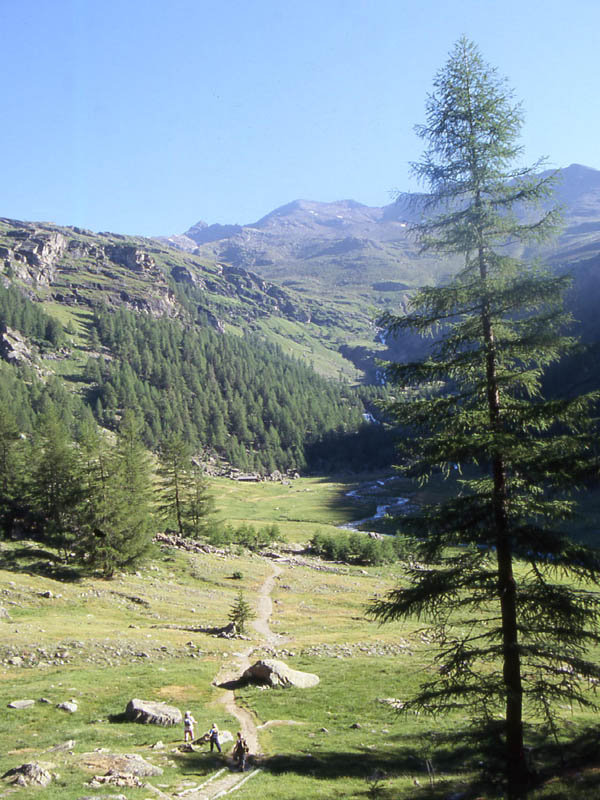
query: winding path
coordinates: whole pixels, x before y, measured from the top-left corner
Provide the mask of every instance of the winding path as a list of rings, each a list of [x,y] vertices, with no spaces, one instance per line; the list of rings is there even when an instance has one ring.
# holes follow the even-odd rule
[[[227,767],[219,771],[198,788],[184,792],[185,800],[215,800],[232,792],[259,770],[253,769],[245,773],[230,771],[235,766],[229,755],[226,759]],[[283,569],[274,563],[272,573],[263,583],[259,592],[256,617],[252,622],[252,626],[263,642],[272,646],[282,638],[270,630],[269,621],[273,608],[270,596],[277,578]],[[248,744],[251,754],[256,755],[262,754],[258,738],[257,726],[251,713],[246,709],[236,704],[234,692],[228,689],[223,691],[219,701],[228,713],[237,718],[241,732]],[[235,654],[235,669],[230,662],[218,674],[212,682],[218,686],[237,679],[243,671],[250,666],[250,655],[256,649],[256,645],[251,645]]]

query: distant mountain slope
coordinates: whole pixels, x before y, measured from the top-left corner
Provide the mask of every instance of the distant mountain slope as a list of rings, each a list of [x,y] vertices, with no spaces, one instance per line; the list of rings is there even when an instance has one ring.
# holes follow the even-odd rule
[[[65,308],[90,310],[101,304],[162,316],[196,320],[219,331],[256,332],[288,354],[304,360],[325,376],[377,382],[376,356],[400,358],[414,353],[415,341],[385,342],[374,321],[382,309],[402,310],[415,287],[443,280],[459,267],[459,262],[421,255],[409,233],[410,223],[419,217],[419,195],[405,196],[401,202],[374,209],[349,199],[328,204],[300,199],[276,209],[251,225],[194,225],[183,236],[160,240],[101,233],[49,224],[0,219],[0,280],[18,285],[31,297],[42,302],[61,319]],[[600,290],[600,171],[575,164],[561,171],[556,197],[565,209],[565,228],[558,238],[541,255],[559,270],[570,270],[576,279],[570,301],[585,341],[600,342],[600,320],[596,308]]]
[[[167,242],[212,261],[223,261],[254,270],[264,277],[294,287],[310,296],[326,289],[327,297],[335,300],[338,294],[359,291],[377,299],[382,292],[398,292],[438,277],[439,267],[432,258],[419,256],[414,243],[408,235],[408,226],[418,213],[409,202],[373,209],[351,200],[330,203],[297,200],[275,210],[251,225],[205,225],[199,222],[180,237],[170,237]]]
[[[328,308],[301,298],[237,266],[205,264],[202,260],[153,241],[52,225],[1,219],[0,228],[0,407],[14,416],[20,431],[31,434],[40,413],[51,405],[73,429],[91,415],[106,428],[116,430],[126,408],[137,411],[145,443],[155,450],[164,438],[176,432],[221,470],[224,464],[266,473],[333,464],[332,458],[349,466],[348,444],[362,428],[375,391],[368,388],[357,391],[347,384],[317,375],[310,365],[319,342],[322,371],[335,374],[347,360],[321,344],[333,324]],[[313,350],[310,358],[289,358],[291,344]],[[325,452],[319,449],[324,436],[328,438]],[[303,333],[310,319],[311,334]],[[381,446],[373,456],[381,459]]]
[[[382,207],[369,207],[351,200],[326,203],[298,199],[275,210],[250,225],[209,225],[199,222],[181,236],[170,237],[167,241],[180,248],[207,257],[254,269],[265,278],[291,281],[309,278],[323,286],[351,285],[373,290],[374,279],[404,282],[409,286],[421,285],[428,279],[438,279],[454,265],[419,256],[407,227],[420,217],[419,195],[406,195],[398,202]],[[552,251],[572,253],[600,234],[600,171],[574,164],[558,172],[555,200],[564,208],[565,229]],[[357,270],[366,263],[366,270]]]
[[[246,320],[272,314],[292,319],[305,319],[309,312],[299,298],[240,268],[210,264],[195,256],[180,253],[153,240],[108,233],[96,234],[83,229],[61,227],[48,223],[24,222],[2,218],[0,222],[0,257],[4,275],[37,290],[45,290],[47,296],[65,304],[95,305],[99,298],[106,303],[144,311],[157,315],[177,316],[180,312],[177,286],[196,287],[198,302],[206,313],[219,311],[222,319],[213,321],[216,328],[220,322]]]
[[[344,345],[369,346],[374,338],[372,316],[367,308],[355,308],[349,314],[346,303],[330,304],[317,294],[300,293],[291,285],[284,287],[238,264],[177,250],[163,241],[58,226],[50,223],[26,222],[4,218],[0,220],[0,279],[16,283],[45,303],[92,308],[101,303],[162,316],[192,315],[218,330],[255,331],[282,347],[288,353],[307,361],[326,377],[343,375],[352,380],[360,379],[361,371],[341,352]]]
[[[441,281],[459,267],[461,262],[421,255],[409,232],[410,224],[420,217],[420,195],[407,195],[387,206],[371,208],[351,200],[326,203],[298,199],[277,209],[250,225],[209,225],[199,222],[184,234],[165,241],[214,263],[221,261],[253,270],[268,280],[273,280],[307,298],[321,298],[333,310],[344,311],[364,332],[369,310],[372,320],[378,308],[403,309],[412,288]],[[600,340],[600,326],[595,309],[600,293],[600,171],[576,164],[558,171],[554,201],[564,208],[564,227],[559,236],[538,254],[559,270],[569,270],[575,277],[575,287],[570,300],[576,315],[582,324],[580,331],[587,341]],[[364,368],[370,357],[362,348],[373,349],[363,342],[357,348],[350,343],[344,352]],[[414,341],[394,345],[384,355],[401,358],[403,351],[412,351]],[[379,335],[372,328],[373,341]]]

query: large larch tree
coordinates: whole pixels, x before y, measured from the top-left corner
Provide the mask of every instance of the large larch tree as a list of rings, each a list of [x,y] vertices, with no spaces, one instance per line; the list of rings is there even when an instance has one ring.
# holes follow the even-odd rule
[[[426,287],[416,293],[406,316],[387,315],[382,322],[392,332],[413,331],[433,337],[429,355],[419,362],[388,364],[387,373],[398,387],[391,411],[399,422],[413,429],[402,445],[403,465],[424,480],[440,470],[448,478],[448,500],[420,508],[404,525],[418,537],[419,563],[409,570],[408,584],[373,602],[371,612],[382,622],[416,615],[432,619],[441,632],[437,672],[408,706],[432,710],[468,708],[473,715],[490,721],[500,719],[506,747],[506,774],[509,797],[519,797],[530,778],[524,750],[524,718],[541,719],[555,727],[559,702],[591,704],[585,683],[600,678],[600,668],[585,657],[589,644],[598,643],[600,557],[597,552],[574,542],[564,532],[575,507],[571,491],[584,485],[597,470],[590,438],[595,396],[545,400],[540,386],[544,370],[574,345],[562,300],[568,281],[520,257],[529,245],[551,234],[559,218],[550,205],[553,178],[539,175],[539,163],[530,168],[517,167],[522,114],[504,80],[483,60],[475,44],[462,37],[437,76],[427,103],[427,122],[416,129],[427,149],[413,169],[429,190],[422,200],[425,214],[415,229],[423,250],[463,258],[463,268],[444,286]]]

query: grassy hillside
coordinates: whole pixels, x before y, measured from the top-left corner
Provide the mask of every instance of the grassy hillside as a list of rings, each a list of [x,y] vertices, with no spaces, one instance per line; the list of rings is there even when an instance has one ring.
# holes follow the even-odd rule
[[[358,380],[362,372],[340,352],[343,344],[372,345],[375,335],[373,323],[374,309],[355,299],[341,297],[334,303],[317,293],[306,295],[293,287],[278,286],[248,270],[176,250],[164,243],[153,240],[39,223],[0,219],[0,280],[19,286],[32,298],[43,303],[59,321],[74,328],[80,337],[85,334],[85,320],[91,309],[101,304],[162,316],[197,320],[216,329],[245,334],[255,332],[278,344],[289,342],[291,354],[313,364],[322,375]],[[79,338],[75,344],[83,345],[86,338]]]
[[[365,603],[403,580],[402,566],[362,567],[320,562],[297,550],[317,528],[335,532],[334,526],[373,513],[373,497],[364,502],[346,494],[361,484],[298,478],[290,484],[242,484],[220,479],[213,483],[220,517],[229,522],[277,523],[288,541],[276,566],[281,570],[272,592],[271,643],[252,629],[248,640],[218,638],[213,631],[227,623],[228,613],[240,588],[257,611],[259,589],[273,572],[273,559],[239,550],[192,553],[163,544],[156,559],[134,574],[123,574],[108,582],[71,573],[59,581],[48,574],[48,555],[36,543],[0,541],[0,605],[8,615],[0,619],[0,774],[28,761],[46,762],[57,776],[43,796],[65,800],[121,792],[133,800],[194,790],[224,765],[203,746],[190,753],[178,750],[184,730],[123,722],[122,713],[131,697],[164,701],[192,712],[202,733],[212,722],[235,733],[238,723],[219,701],[224,691],[211,683],[224,666],[234,672],[238,652],[248,646],[256,648],[250,658],[279,657],[292,667],[320,675],[320,684],[312,689],[266,690],[252,686],[236,690],[237,703],[252,712],[263,754],[259,772],[237,790],[237,797],[288,800],[299,798],[495,798],[502,795],[496,783],[499,751],[493,739],[473,738],[465,717],[399,716],[394,711],[425,673],[436,668],[434,636],[420,621],[380,627],[365,617]],[[571,798],[574,784],[581,799],[597,797],[600,784],[597,751],[599,736],[594,715],[564,708],[569,723],[556,741],[530,736],[532,762],[540,771],[540,784],[532,798]],[[108,754],[138,753],[164,772],[146,780],[156,788],[88,787],[91,776],[106,773],[106,758]],[[74,698],[79,708],[73,715],[56,708],[56,704]],[[29,709],[7,709],[8,703],[21,699],[36,700]],[[40,796],[40,789],[24,788],[17,795],[27,800]],[[567,732],[577,743],[566,744]],[[0,795],[8,787],[0,781]]]

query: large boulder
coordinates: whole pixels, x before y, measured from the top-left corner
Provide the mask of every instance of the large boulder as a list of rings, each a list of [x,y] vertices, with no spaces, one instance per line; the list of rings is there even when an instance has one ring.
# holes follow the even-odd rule
[[[34,762],[30,762],[11,769],[1,776],[5,778],[19,786],[28,786],[32,785],[45,787],[49,785],[52,780],[52,776],[48,769],[51,765]]]
[[[169,726],[181,724],[183,719],[181,712],[178,708],[163,703],[136,699],[131,699],[127,705],[125,713],[127,719],[145,724],[152,724],[164,726]]]
[[[296,670],[291,668],[283,662],[275,659],[264,659],[258,661],[247,669],[242,676],[243,681],[258,683],[265,685],[286,687],[293,686],[301,688],[309,688],[317,685],[320,679],[317,675]]]

